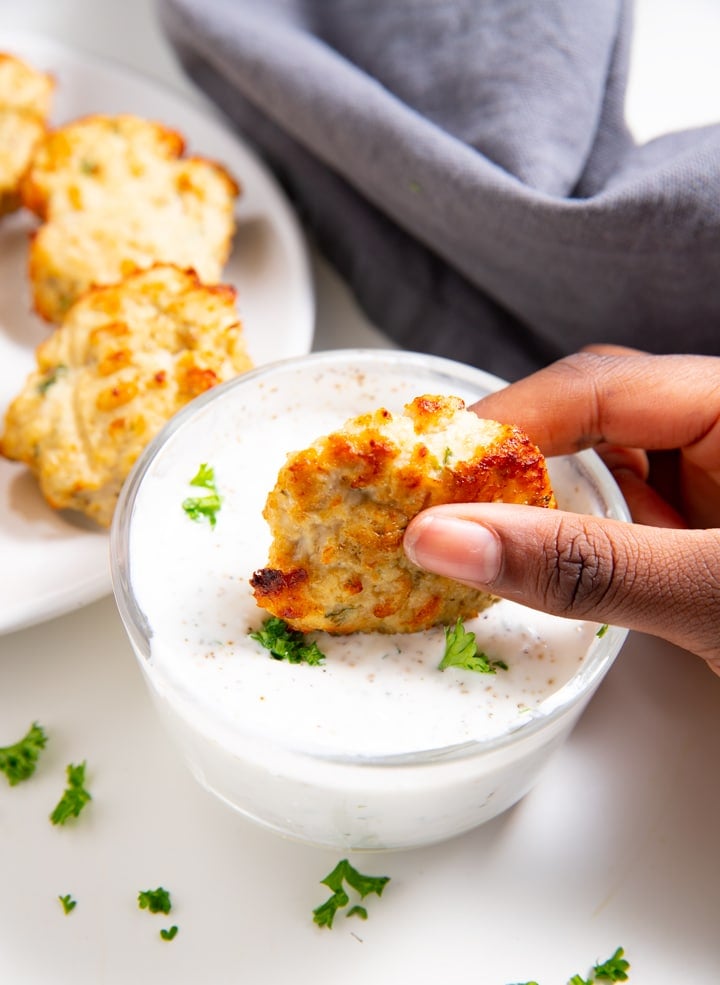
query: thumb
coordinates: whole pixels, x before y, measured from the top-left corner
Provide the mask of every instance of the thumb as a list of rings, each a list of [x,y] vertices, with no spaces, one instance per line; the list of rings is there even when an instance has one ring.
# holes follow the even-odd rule
[[[425,569],[537,609],[562,616],[615,624],[660,636],[705,658],[720,674],[720,642],[716,626],[720,625],[720,531],[668,529],[534,507],[495,503],[445,505],[431,508],[416,516],[405,531],[404,548],[410,560]]]

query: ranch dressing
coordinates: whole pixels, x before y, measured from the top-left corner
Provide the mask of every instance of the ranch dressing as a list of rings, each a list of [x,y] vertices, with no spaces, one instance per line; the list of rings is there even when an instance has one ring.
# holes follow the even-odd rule
[[[205,403],[194,416],[187,416],[146,470],[133,510],[128,565],[136,602],[147,622],[153,682],[194,726],[239,755],[247,741],[271,742],[331,759],[404,756],[497,737],[522,727],[576,675],[597,635],[598,624],[559,619],[502,600],[464,624],[490,659],[504,661],[509,669],[487,675],[454,668],[437,670],[444,651],[443,627],[416,634],[314,635],[327,658],[322,666],[295,665],[276,660],[248,635],[269,615],[256,605],[248,581],[254,570],[266,564],[270,536],[261,511],[287,453],[301,449],[355,415],[385,405],[395,412],[418,393],[448,392],[474,402],[482,393],[476,383],[453,380],[450,388],[426,370],[367,371],[329,365],[313,373],[285,371],[279,383],[258,378]],[[598,512],[597,494],[569,459],[551,461],[551,476],[560,507],[583,512]],[[214,529],[208,522],[193,522],[181,508],[185,497],[204,493],[188,484],[202,462],[212,466],[222,503]]]

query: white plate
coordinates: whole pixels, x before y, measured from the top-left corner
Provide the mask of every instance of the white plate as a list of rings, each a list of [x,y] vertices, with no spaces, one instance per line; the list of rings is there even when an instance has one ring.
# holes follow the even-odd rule
[[[177,129],[185,136],[189,151],[221,161],[244,188],[237,209],[238,230],[224,279],[238,288],[238,303],[251,356],[257,365],[279,358],[304,354],[311,349],[315,313],[313,289],[306,246],[297,222],[274,178],[243,143],[223,127],[211,108],[197,107],[146,78],[50,41],[26,35],[4,34],[0,36],[0,50],[12,52],[38,68],[54,73],[57,83],[52,122],[56,125],[88,113],[134,112]],[[58,615],[96,599],[110,591],[107,535],[72,517],[52,511],[42,498],[26,468],[0,459],[0,633],[6,633]],[[34,366],[33,349],[48,333],[49,327],[32,314],[26,271],[27,237],[35,222],[27,214],[18,214],[0,221],[0,415]]]

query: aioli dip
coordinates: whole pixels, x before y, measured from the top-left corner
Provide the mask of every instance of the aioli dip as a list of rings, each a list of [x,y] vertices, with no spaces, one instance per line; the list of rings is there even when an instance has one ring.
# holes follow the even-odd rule
[[[612,629],[600,639],[597,624],[560,619],[502,600],[464,624],[490,659],[503,661],[509,669],[487,675],[455,668],[438,671],[445,644],[443,627],[413,634],[312,635],[327,658],[319,667],[276,660],[248,635],[269,615],[256,605],[248,580],[266,562],[270,535],[261,510],[287,453],[301,449],[358,414],[386,405],[393,412],[422,392],[460,395],[469,404],[500,384],[493,377],[448,361],[403,353],[344,353],[312,356],[258,370],[201,398],[179,415],[147,451],[125,489],[113,530],[117,600],[158,708],[201,782],[243,813],[286,834],[315,843],[354,849],[398,848],[439,840],[494,817],[526,792],[550,750],[564,738],[620,646],[626,632]],[[588,454],[548,462],[559,508],[626,518],[622,503],[598,460]],[[215,526],[191,520],[181,506],[186,497],[204,492],[188,484],[203,462],[212,467],[222,503]]]

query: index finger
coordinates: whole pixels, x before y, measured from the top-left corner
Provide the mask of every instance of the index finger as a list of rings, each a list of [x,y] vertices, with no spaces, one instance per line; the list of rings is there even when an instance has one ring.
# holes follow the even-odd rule
[[[605,442],[610,444],[654,450],[684,448],[696,464],[710,471],[720,468],[720,358],[694,355],[650,355],[642,353],[617,353],[605,351],[586,351],[569,356],[475,403],[471,408],[479,415],[520,426],[546,455],[567,454]]]

